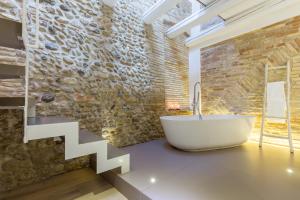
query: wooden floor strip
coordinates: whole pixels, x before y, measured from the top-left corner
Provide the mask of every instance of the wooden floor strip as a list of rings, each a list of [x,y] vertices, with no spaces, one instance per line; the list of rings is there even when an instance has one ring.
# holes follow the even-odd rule
[[[92,169],[86,168],[53,177],[44,181],[40,183],[34,184],[27,186],[18,188],[17,190],[9,191],[4,193],[0,193],[0,200],[16,200],[20,199],[25,200],[54,200],[69,200],[78,199],[82,200],[87,199],[87,200],[92,199],[94,200],[99,199],[103,199],[102,196],[108,195],[107,199],[115,199],[116,196],[118,200],[119,199],[127,199],[118,192],[111,192],[115,190],[102,176],[96,174]]]

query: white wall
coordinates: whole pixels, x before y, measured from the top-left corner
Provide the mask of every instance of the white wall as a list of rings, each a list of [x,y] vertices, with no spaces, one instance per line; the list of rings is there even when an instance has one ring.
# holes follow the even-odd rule
[[[200,49],[200,48],[195,47],[197,48],[190,48],[189,51],[189,87],[190,105],[192,105],[193,99],[193,93],[194,85],[196,82],[200,82],[201,65]],[[194,0],[190,0],[192,3],[192,12],[198,11],[201,7],[201,6],[198,2]],[[201,26],[197,26],[193,28],[192,27],[190,35],[191,34],[192,35],[199,33],[201,29]]]

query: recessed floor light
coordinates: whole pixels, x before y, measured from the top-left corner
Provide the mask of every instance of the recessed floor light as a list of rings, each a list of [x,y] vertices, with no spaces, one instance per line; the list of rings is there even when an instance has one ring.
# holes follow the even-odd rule
[[[293,174],[294,172],[291,168],[287,168],[286,171],[288,174]]]
[[[156,183],[156,178],[152,177],[150,179],[150,183],[152,183],[152,184]]]

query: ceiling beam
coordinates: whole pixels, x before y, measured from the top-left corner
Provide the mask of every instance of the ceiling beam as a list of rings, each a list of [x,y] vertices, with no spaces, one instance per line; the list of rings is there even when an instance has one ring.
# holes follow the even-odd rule
[[[112,8],[112,6],[113,8],[116,2],[116,0],[103,0],[103,3],[108,6]]]
[[[158,18],[160,17],[171,9],[175,7],[178,3],[182,1],[183,0],[160,0],[152,6],[149,10],[147,10],[143,17],[143,20],[145,24],[150,24]]]
[[[170,38],[174,38],[183,33],[188,31],[195,26],[207,23],[210,20],[215,17],[219,15],[221,12],[230,8],[237,4],[242,2],[242,0],[216,0],[209,4],[204,8],[199,10],[183,20],[179,22],[169,29],[167,31],[167,36]]]
[[[192,36],[186,40],[186,45],[189,47],[196,47],[204,48],[218,43],[238,36],[276,23],[296,16],[300,15],[300,0],[268,0],[260,7],[255,7],[255,9],[249,10],[247,14],[240,13],[242,14],[236,16],[222,24],[217,25],[206,31]]]

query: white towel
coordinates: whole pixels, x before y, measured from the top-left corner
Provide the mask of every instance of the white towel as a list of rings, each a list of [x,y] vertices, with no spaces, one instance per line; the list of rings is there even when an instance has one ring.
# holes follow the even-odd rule
[[[270,119],[270,117],[279,118],[286,118],[287,107],[286,103],[285,88],[285,82],[281,81],[277,82],[274,82],[268,83],[267,88],[267,103],[266,114]],[[283,122],[286,120],[274,120],[277,122]]]

